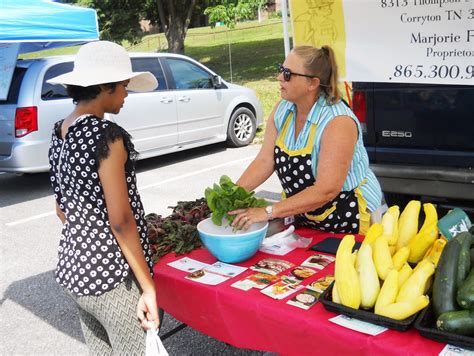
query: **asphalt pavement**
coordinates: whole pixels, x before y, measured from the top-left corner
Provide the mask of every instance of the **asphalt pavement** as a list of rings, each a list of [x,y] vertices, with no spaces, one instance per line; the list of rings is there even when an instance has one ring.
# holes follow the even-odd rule
[[[75,307],[54,280],[53,273],[57,258],[56,252],[61,226],[54,212],[54,201],[49,184],[49,177],[47,173],[28,175],[0,174],[0,355],[86,355],[87,351]],[[205,188],[217,182],[222,174],[226,174],[235,181],[255,156],[261,146],[256,145],[230,150],[224,145],[218,144],[141,161],[137,163],[139,190],[146,212],[167,215],[172,211],[168,208],[181,200],[193,200],[203,196]],[[262,352],[234,348],[188,327],[163,341],[170,355],[261,355]],[[256,191],[278,191],[280,187],[276,176],[272,177]],[[181,323],[165,313],[161,334],[165,333]]]

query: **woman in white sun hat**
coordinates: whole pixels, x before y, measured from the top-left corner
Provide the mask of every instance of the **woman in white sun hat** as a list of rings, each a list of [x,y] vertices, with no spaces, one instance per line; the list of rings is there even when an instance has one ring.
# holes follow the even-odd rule
[[[138,91],[151,91],[157,87],[157,79],[150,72],[133,72],[129,56],[124,48],[112,42],[98,41],[82,46],[76,56],[73,71],[49,80],[48,83],[65,85],[75,105],[73,112],[54,126],[49,153],[51,182],[56,200],[56,211],[63,225],[58,251],[59,259],[55,274],[57,282],[64,287],[77,305],[85,339],[92,354],[145,354],[145,333],[143,329],[158,328],[159,322],[155,288],[152,278],[152,262],[143,207],[138,192],[134,164],[137,155],[129,134],[116,124],[103,118],[106,113],[119,114],[129,90]]]

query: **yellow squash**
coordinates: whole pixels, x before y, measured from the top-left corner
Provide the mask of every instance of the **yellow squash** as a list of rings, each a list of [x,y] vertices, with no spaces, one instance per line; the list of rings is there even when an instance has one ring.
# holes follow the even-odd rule
[[[337,291],[342,305],[356,309],[359,308],[361,300],[361,293],[358,275],[354,266],[352,255],[352,249],[355,243],[355,239],[353,235],[346,235],[342,240],[338,248],[336,255],[335,274],[335,278],[337,285]]]
[[[407,245],[396,252],[392,259],[393,261],[394,268],[398,270],[400,270],[407,261],[410,253],[410,249]]]
[[[430,203],[426,203],[422,205],[424,210],[425,215],[425,219],[423,224],[419,232],[422,232],[429,227],[434,224],[435,226],[438,222],[438,215],[436,209],[434,205]]]
[[[422,260],[426,253],[432,246],[435,241],[438,237],[438,229],[436,225],[437,224],[433,224],[421,231],[410,241],[409,246],[410,250],[410,254],[408,258],[408,262],[413,263],[417,263]]]
[[[405,281],[410,277],[413,272],[413,271],[409,264],[407,263],[405,263],[402,267],[399,272],[399,278],[398,283],[399,281],[399,286],[402,286]]]
[[[435,265],[436,267],[438,263],[443,250],[447,242],[444,238],[439,238],[434,242],[432,247],[427,253],[424,258],[430,257]]]
[[[428,296],[423,295],[416,298],[416,299],[404,302],[399,302],[387,305],[380,307],[376,313],[383,316],[397,320],[402,320],[407,318],[411,316],[424,308],[429,304],[429,300]]]
[[[351,258],[354,266],[356,266],[357,257],[358,253],[358,250],[356,250],[351,254]]]
[[[394,256],[397,251],[396,246],[397,245],[389,245],[388,248],[389,246],[389,250],[392,257]]]
[[[372,249],[369,243],[360,247],[357,257],[357,268],[361,292],[361,307],[365,309],[370,309],[374,307],[377,298],[380,291],[380,285],[378,275],[372,257]]]
[[[382,224],[378,223],[375,223],[370,226],[362,243],[362,245],[369,244],[373,244],[373,243],[377,238],[383,234],[383,228]]]
[[[336,282],[335,281],[333,286],[332,293],[332,300],[334,303],[341,304],[341,303],[337,290]]]
[[[393,268],[393,264],[391,254],[389,249],[388,242],[389,236],[383,235],[376,239],[373,245],[373,258],[378,275],[380,279],[385,280],[388,274],[390,269]]]
[[[392,221],[393,221],[390,234],[384,232],[384,234],[390,235],[391,236],[389,240],[389,245],[396,245],[398,238],[399,234],[398,223],[400,212],[398,205],[394,205],[389,208],[386,213],[392,216]],[[385,229],[385,225],[383,223],[383,218],[382,220],[382,225],[384,225],[384,229]]]
[[[412,238],[417,234],[418,230],[418,221],[421,205],[420,201],[412,200],[406,206],[403,211],[400,215],[398,223],[399,231],[399,235],[396,246],[398,251],[401,247],[407,246]]]
[[[383,216],[382,218],[383,234],[384,235],[389,237],[389,242],[393,240],[394,227],[395,223],[394,215],[392,214],[387,211]]]
[[[394,303],[396,299],[398,292],[398,271],[394,269],[391,269],[385,281],[382,286],[374,308],[375,313],[378,314],[377,311],[382,307]]]
[[[422,261],[419,267],[415,269],[411,275],[400,287],[400,289],[396,299],[397,302],[403,302],[413,300],[425,293],[425,287],[427,284],[430,277],[434,274],[435,270],[434,264],[429,261]]]

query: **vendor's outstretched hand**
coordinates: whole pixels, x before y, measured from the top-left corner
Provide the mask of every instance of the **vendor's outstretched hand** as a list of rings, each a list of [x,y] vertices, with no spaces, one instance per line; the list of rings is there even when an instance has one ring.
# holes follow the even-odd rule
[[[248,208],[244,209],[239,209],[228,212],[229,215],[237,215],[231,225],[237,229],[247,229],[254,223],[260,222],[264,222],[268,221],[268,216],[264,208]]]

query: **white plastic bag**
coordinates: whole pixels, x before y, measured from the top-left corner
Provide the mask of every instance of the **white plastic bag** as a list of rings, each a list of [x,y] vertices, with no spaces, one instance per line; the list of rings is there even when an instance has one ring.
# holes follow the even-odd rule
[[[168,353],[164,347],[162,342],[159,336],[158,335],[158,330],[149,329],[147,330],[146,339],[146,356],[168,356]]]
[[[288,253],[297,248],[305,248],[309,245],[312,240],[311,238],[306,238],[302,237],[295,233],[295,227],[291,224],[286,230],[282,231],[264,239],[261,246],[259,250],[266,253],[277,255],[284,255]]]

